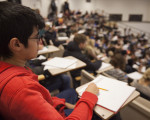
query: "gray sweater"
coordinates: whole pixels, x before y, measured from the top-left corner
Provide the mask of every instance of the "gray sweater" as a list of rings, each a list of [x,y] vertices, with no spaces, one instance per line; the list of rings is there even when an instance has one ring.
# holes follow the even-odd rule
[[[150,86],[144,86],[140,84],[136,81],[134,81],[134,83],[133,81],[131,85],[135,87],[136,87],[137,90],[143,94],[150,98]]]

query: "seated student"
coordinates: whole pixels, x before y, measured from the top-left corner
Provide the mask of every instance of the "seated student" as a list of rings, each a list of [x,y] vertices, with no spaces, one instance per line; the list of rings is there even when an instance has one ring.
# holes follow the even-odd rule
[[[145,98],[150,100],[150,68],[148,68],[145,73],[144,73],[142,78],[141,79],[137,81],[134,81],[130,84],[135,87],[136,87],[136,88],[141,94],[141,96]]]
[[[114,65],[114,69],[111,69],[104,72],[105,73],[117,79],[122,81],[126,81],[127,83],[126,70],[126,64],[125,57],[120,53],[114,53],[111,51],[109,51],[109,55],[111,53],[112,54],[110,63],[111,63],[113,67]]]
[[[98,60],[92,63],[89,58],[86,57],[82,52],[83,49],[85,48],[87,39],[85,35],[81,34],[76,34],[73,41],[70,42],[67,47],[64,53],[64,56],[73,56],[77,58],[86,63],[86,67],[85,68],[87,71],[94,72],[100,68],[101,64],[101,60]],[[71,72],[72,77],[74,78],[78,76],[80,76],[81,70],[79,69],[77,70],[75,70]],[[75,87],[76,87],[80,85],[80,82],[76,82],[73,78],[74,86]]]
[[[91,38],[87,37],[87,44],[85,48],[85,53],[89,59],[90,58],[92,60],[98,60],[98,59],[97,55],[101,53],[100,52],[97,48],[96,50],[95,44],[95,40],[93,39],[89,39]]]
[[[111,64],[116,68],[118,68],[124,71],[125,71],[126,61],[124,56],[120,53],[116,53],[112,58],[111,60]]]
[[[41,28],[40,23],[41,22],[38,18],[36,13],[34,13],[32,9],[18,4],[14,4],[7,2],[0,2],[0,27],[4,29],[0,29],[0,84],[0,113],[5,120],[36,120],[61,120],[65,119],[70,120],[68,119],[80,120],[78,119],[85,120],[91,120],[93,113],[93,109],[97,101],[97,95],[99,90],[98,90],[97,86],[93,83],[89,85],[79,100],[75,105],[68,103],[71,99],[76,97],[75,93],[72,94],[73,91],[67,91],[60,97],[64,99],[64,95],[68,96],[68,101],[61,99],[57,97],[51,97],[51,96],[48,90],[38,83],[37,75],[33,74],[30,69],[25,66],[26,61],[36,57],[37,56],[39,39],[38,36],[38,30]],[[63,108],[74,109],[72,113],[68,116],[67,118]]]
[[[116,49],[116,53],[115,51],[114,56],[112,56],[112,58],[110,62],[115,68],[118,68],[127,73],[129,73],[133,72],[133,70],[126,62],[126,53],[127,55],[126,51],[122,51],[118,50],[118,52]]]
[[[52,91],[58,89],[61,93],[61,91],[66,90],[70,88],[70,83],[71,81],[69,76],[64,74],[62,74],[54,76],[51,75],[48,70],[44,70],[44,66],[41,65],[42,62],[47,61],[45,60],[47,59],[43,60],[33,59],[35,60],[31,60],[27,61],[26,66],[30,68],[34,73],[38,75],[42,75],[44,76],[43,80],[40,81],[40,84],[47,88],[51,93]]]
[[[67,42],[68,41],[58,41],[57,38],[57,31],[56,31],[54,26],[50,27],[49,28],[46,32],[45,31],[44,37],[46,41],[47,45],[50,45],[50,40],[52,40],[53,44],[58,47],[60,45]]]

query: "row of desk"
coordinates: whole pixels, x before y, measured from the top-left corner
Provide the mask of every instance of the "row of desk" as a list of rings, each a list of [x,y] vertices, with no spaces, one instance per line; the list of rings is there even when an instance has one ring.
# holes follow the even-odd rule
[[[73,59],[77,60],[76,64],[74,68],[70,68],[62,69],[64,68],[49,69],[49,71],[53,76],[67,72],[81,68],[85,67],[86,65],[85,63],[78,59],[71,56],[67,56],[69,57],[64,57],[68,59]],[[106,120],[110,118],[114,115],[114,112],[108,110],[104,108],[97,105],[96,105],[94,109],[94,110],[98,116],[99,115],[102,119]],[[138,97],[140,95],[139,92],[135,91],[134,92],[127,100],[123,105],[121,108],[121,109],[127,105],[132,101]],[[54,46],[48,46],[47,48],[49,49],[46,51],[41,51],[38,53],[39,55],[42,54],[48,54],[53,53],[60,50],[58,49],[60,48],[58,48]],[[100,68],[97,72],[98,74],[102,73],[107,70],[113,69],[113,67],[111,66],[102,70]],[[83,85],[79,87],[76,90],[77,92],[81,90],[79,89],[83,89],[81,88],[85,86]]]

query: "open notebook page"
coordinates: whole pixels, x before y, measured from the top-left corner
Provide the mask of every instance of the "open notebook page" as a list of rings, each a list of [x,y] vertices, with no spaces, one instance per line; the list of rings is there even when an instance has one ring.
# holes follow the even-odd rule
[[[127,84],[121,81],[120,81],[113,79],[100,75],[101,76],[98,76],[95,80],[91,81],[94,82],[98,87],[103,88],[108,90],[109,91],[99,90],[98,100],[97,104],[101,106],[114,112],[117,112],[124,103],[133,92],[134,92],[135,88],[133,87],[128,86]],[[83,92],[83,90],[84,92],[87,86],[84,87],[84,88],[79,91],[79,95],[81,96]]]

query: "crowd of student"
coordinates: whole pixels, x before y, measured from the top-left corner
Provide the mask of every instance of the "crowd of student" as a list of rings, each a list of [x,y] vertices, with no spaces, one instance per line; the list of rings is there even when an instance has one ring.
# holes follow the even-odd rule
[[[150,52],[148,40],[144,33],[134,33],[131,28],[127,29],[128,28],[124,28],[124,31],[120,31],[117,25],[117,23],[113,22],[107,20],[105,16],[97,13],[98,12],[92,13],[94,12],[82,14],[82,12],[78,11],[71,11],[71,9],[68,14],[67,12],[67,17],[65,12],[61,13],[61,19],[60,17],[56,17],[56,18],[52,20],[47,20],[52,23],[52,25],[43,35],[43,39],[44,37],[48,45],[50,40],[52,40],[53,44],[57,46],[62,45],[63,45],[65,49],[64,56],[68,56],[70,55],[75,57],[81,60],[87,64],[87,66],[83,69],[85,69],[89,72],[93,72],[95,75],[95,71],[101,66],[101,59],[97,56],[100,54],[106,54],[106,55],[110,60],[109,62],[116,68],[115,71],[108,71],[110,74],[117,73],[116,71],[121,71],[123,72],[123,76],[118,76],[120,77],[116,79],[128,79],[126,78],[125,78],[127,73],[131,73],[135,71],[141,72],[144,73],[149,66],[150,64]],[[74,86],[75,88],[80,85],[80,82],[75,80],[76,77],[81,75],[80,74],[81,70],[76,70],[71,72],[72,78],[73,76]],[[64,41],[59,41],[58,38],[60,36],[64,36],[68,37],[68,40]],[[57,26],[66,26],[61,28],[57,29]],[[67,43],[67,45],[65,44],[63,43]],[[90,62],[93,61],[94,59],[94,62]],[[149,82],[148,85],[149,87]]]
[[[53,16],[49,17],[44,22],[42,17],[29,8],[16,4],[5,2],[0,2],[0,27],[4,28],[0,30],[0,84],[0,113],[4,119],[34,119],[52,119],[50,120],[59,119],[81,119],[85,120],[96,119],[100,119],[97,115],[93,114],[93,109],[97,101],[98,88],[94,83],[90,84],[79,100],[77,95],[73,89],[70,89],[70,78],[63,74],[56,76],[52,76],[48,71],[44,71],[40,61],[37,62],[31,59],[36,57],[38,46],[53,44],[57,46],[63,45],[65,49],[64,56],[73,56],[86,63],[85,69],[89,72],[96,74],[96,70],[100,68],[102,62],[101,58],[97,57],[98,54],[106,54],[109,59],[110,57],[110,62],[115,68],[120,69],[126,73],[130,73],[136,70],[132,65],[136,64],[140,65],[138,70],[141,72],[141,67],[144,66],[148,67],[150,63],[150,52],[147,39],[145,39],[145,34],[140,34],[136,36],[130,31],[124,31],[124,35],[119,31],[116,23],[112,24],[106,20],[105,16],[95,13],[87,13],[83,14],[79,11],[75,12],[68,9],[61,13],[61,17]],[[139,84],[146,87],[146,91],[149,90],[150,82],[149,73],[149,69],[145,73],[142,79],[137,83],[133,85],[136,86]],[[81,69],[70,72],[73,79],[74,88],[80,86],[80,82],[76,82],[76,77],[81,75]],[[26,66],[27,62],[31,69],[37,74],[44,74],[46,80],[44,80],[40,85],[36,75],[32,73],[30,69]],[[51,97],[50,92],[56,88],[62,91],[55,97]],[[57,36],[65,36],[69,39],[65,41],[59,41]],[[120,120],[119,113],[110,119]],[[38,69],[41,70],[37,73],[36,73]],[[56,26],[62,26],[59,28]]]

